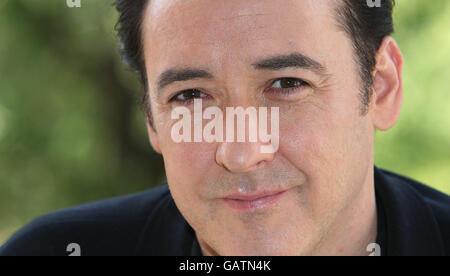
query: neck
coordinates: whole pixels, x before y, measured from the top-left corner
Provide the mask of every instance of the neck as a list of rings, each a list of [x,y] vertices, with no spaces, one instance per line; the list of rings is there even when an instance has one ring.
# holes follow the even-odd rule
[[[374,171],[373,166],[369,168],[363,188],[356,194],[353,201],[341,211],[338,217],[324,239],[321,242],[318,247],[314,250],[313,255],[335,255],[358,256],[368,256],[367,246],[372,243],[376,243],[377,231],[377,217],[374,184]]]

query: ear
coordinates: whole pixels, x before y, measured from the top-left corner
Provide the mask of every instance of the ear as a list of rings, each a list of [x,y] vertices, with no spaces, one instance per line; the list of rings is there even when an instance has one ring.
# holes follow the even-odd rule
[[[157,133],[154,128],[155,127],[151,125],[150,120],[147,115],[146,117],[146,122],[147,130],[149,137],[150,142],[153,148],[157,153],[161,154],[161,152],[159,144],[159,138]]]
[[[377,54],[375,69],[373,73],[374,85],[373,87],[374,91],[374,116],[373,121],[376,128],[382,131],[388,130],[394,126],[398,119],[402,105],[403,91],[402,77],[403,61],[403,56],[397,44],[393,38],[387,35],[383,40]]]

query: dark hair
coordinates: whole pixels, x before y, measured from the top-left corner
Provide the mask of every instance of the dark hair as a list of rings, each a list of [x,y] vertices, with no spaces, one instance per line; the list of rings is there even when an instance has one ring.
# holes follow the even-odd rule
[[[117,0],[114,5],[119,13],[119,17],[115,27],[115,29],[120,40],[120,51],[122,56],[122,60],[140,77],[143,93],[141,101],[141,107],[145,112],[148,119],[152,125],[153,121],[148,101],[147,80],[145,64],[143,55],[142,28],[143,16],[147,3],[151,0]]]
[[[376,64],[376,54],[384,37],[391,34],[393,31],[392,9],[394,5],[394,0],[342,0],[342,2],[337,8],[336,17],[338,24],[349,36],[352,41],[355,52],[355,60],[359,68],[361,80],[361,98],[363,105],[362,114],[366,113],[369,105],[373,86],[372,72]],[[119,13],[119,17],[116,28],[121,44],[121,51],[123,59],[140,77],[142,86],[144,91],[141,103],[146,115],[152,125],[152,118],[148,100],[146,71],[142,47],[141,27],[146,6],[150,0],[116,0],[115,5]],[[380,3],[379,7],[368,3]]]
[[[396,0],[381,0],[377,1],[369,0],[343,0],[343,3],[337,9],[337,21],[341,28],[348,34],[352,41],[355,53],[355,60],[359,67],[361,82],[361,99],[363,104],[361,112],[364,116],[367,113],[372,93],[373,80],[372,73],[376,64],[376,54],[382,42],[383,38],[393,33],[394,29],[393,25],[392,10]],[[368,5],[378,2],[381,5]]]

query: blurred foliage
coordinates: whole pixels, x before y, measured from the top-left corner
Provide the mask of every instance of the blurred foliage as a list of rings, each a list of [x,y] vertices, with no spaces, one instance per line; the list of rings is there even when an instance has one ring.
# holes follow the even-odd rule
[[[377,132],[375,147],[375,163],[379,166],[410,177],[450,194],[450,65],[450,2],[446,0],[423,1],[419,0],[397,0],[394,14],[395,26],[395,32],[394,36],[401,48],[405,59],[403,108],[398,122],[395,127],[387,132]]]
[[[117,15],[111,1],[82,1],[82,8],[67,8],[65,0],[48,0],[44,1],[26,0],[0,0],[0,196],[0,244],[14,231],[38,215],[73,205],[109,197],[140,191],[164,182],[163,160],[152,151],[146,133],[144,117],[137,104],[141,93],[136,77],[122,65],[114,30]]]
[[[55,210],[90,201],[140,191],[164,182],[163,159],[155,154],[148,143],[144,117],[137,105],[141,92],[136,77],[121,64],[114,27],[117,16],[110,0],[82,1],[82,8],[67,8],[65,0],[0,0],[0,241],[0,245],[15,231],[35,217]],[[450,69],[450,1],[397,0],[395,37],[402,49],[406,60],[404,75],[404,107],[398,124],[388,132],[376,134],[375,160],[378,166],[415,178],[450,194],[450,95],[449,91]]]

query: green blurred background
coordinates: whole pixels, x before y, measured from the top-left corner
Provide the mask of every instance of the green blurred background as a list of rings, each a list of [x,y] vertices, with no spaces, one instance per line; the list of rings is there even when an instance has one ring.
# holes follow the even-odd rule
[[[81,0],[82,8],[67,8],[65,0],[0,0],[0,246],[15,231],[37,216],[59,209],[99,199],[140,191],[162,183],[165,179],[162,159],[153,152],[148,142],[143,114],[138,107],[140,89],[136,78],[120,61],[114,27],[117,16],[110,0]],[[398,0],[395,11],[396,31],[395,37],[403,51],[406,61],[404,75],[404,103],[400,121],[391,131],[376,133],[376,165],[411,177],[450,194],[450,0]]]

